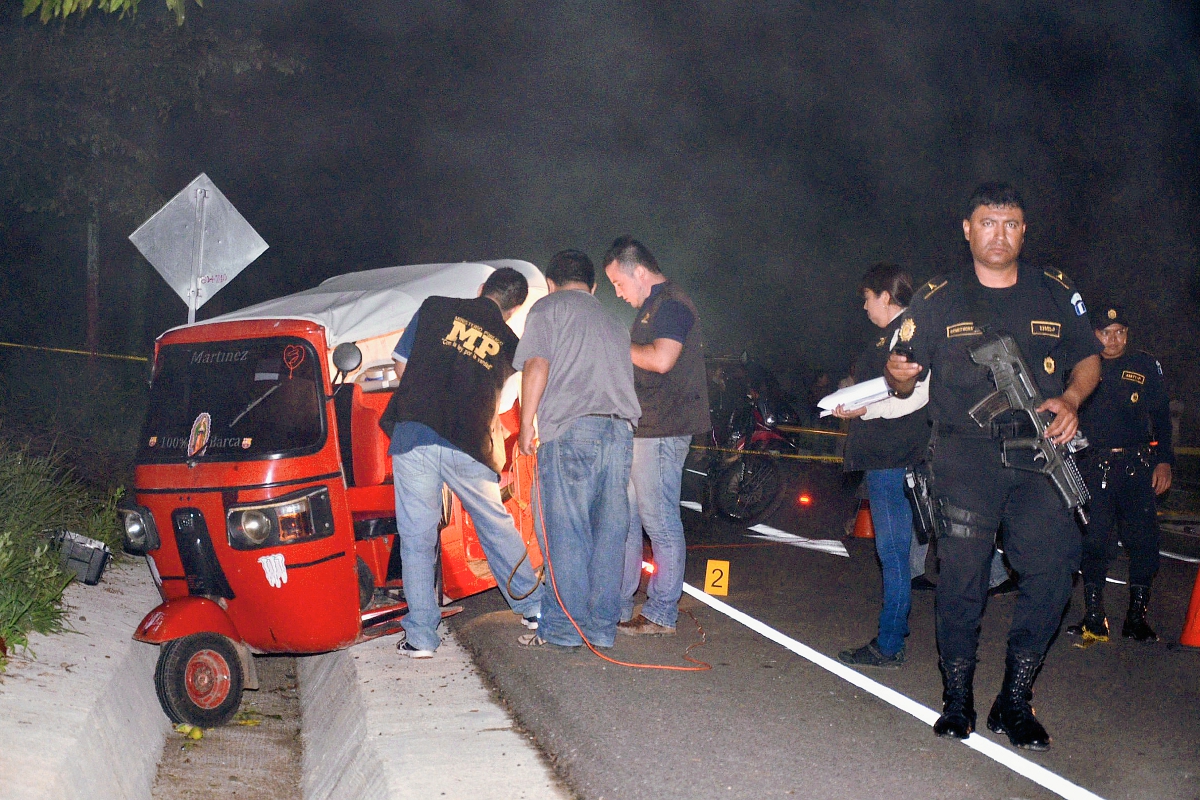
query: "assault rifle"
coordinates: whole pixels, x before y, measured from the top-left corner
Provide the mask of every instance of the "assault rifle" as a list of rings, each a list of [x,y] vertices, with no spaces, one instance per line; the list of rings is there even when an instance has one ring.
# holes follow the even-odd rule
[[[1069,509],[1074,511],[1082,523],[1087,524],[1088,516],[1084,507],[1091,497],[1074,461],[1073,453],[1087,446],[1087,441],[1079,433],[1066,445],[1057,445],[1044,435],[1052,415],[1035,411],[1043,399],[1015,341],[1009,334],[985,334],[982,341],[969,349],[972,361],[989,369],[997,390],[970,409],[969,414],[981,428],[988,428],[999,415],[1010,410],[1023,412],[1031,422],[1036,436],[1027,438],[1007,438],[1002,440],[1002,462],[1004,466],[1047,475]]]

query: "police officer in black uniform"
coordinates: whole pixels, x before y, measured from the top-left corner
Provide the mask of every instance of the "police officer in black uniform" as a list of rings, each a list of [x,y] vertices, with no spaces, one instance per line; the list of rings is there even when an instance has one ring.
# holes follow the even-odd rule
[[[938,544],[940,562],[936,619],[945,708],[933,729],[938,736],[965,739],[975,727],[973,684],[981,617],[986,603],[989,565],[997,531],[1003,526],[1006,555],[1020,579],[1009,635],[1004,683],[987,719],[990,731],[1006,733],[1014,746],[1038,751],[1049,747],[1049,737],[1031,708],[1032,686],[1071,594],[1072,576],[1079,562],[1081,533],[1073,518],[1046,475],[1003,467],[1001,438],[1028,436],[1017,415],[1000,417],[985,431],[970,418],[968,410],[995,390],[988,370],[971,361],[968,350],[985,333],[1008,333],[1017,342],[1045,400],[1038,410],[1054,415],[1045,433],[1058,444],[1066,444],[1078,429],[1077,409],[1100,378],[1099,346],[1088,325],[1084,303],[1066,275],[1018,261],[1025,231],[1023,203],[1013,187],[992,182],[977,188],[967,207],[963,227],[973,260],[971,268],[934,278],[917,291],[899,331],[910,351],[892,352],[885,375],[896,394],[904,397],[927,369],[931,371],[928,411],[933,423],[930,456],[941,534]]]
[[[1108,641],[1109,629],[1103,603],[1103,590],[1110,558],[1109,539],[1119,521],[1121,538],[1129,554],[1129,605],[1121,636],[1141,641],[1157,642],[1158,637],[1145,619],[1151,583],[1159,567],[1159,532],[1154,498],[1171,488],[1173,456],[1169,403],[1159,362],[1146,351],[1127,352],[1129,324],[1123,307],[1109,304],[1091,313],[1094,332],[1103,348],[1100,386],[1080,409],[1080,424],[1091,445],[1082,453],[1081,468],[1092,497],[1089,505],[1090,519],[1083,538],[1082,572],[1084,580],[1085,613],[1080,623],[1067,628],[1068,633],[1099,641]]]

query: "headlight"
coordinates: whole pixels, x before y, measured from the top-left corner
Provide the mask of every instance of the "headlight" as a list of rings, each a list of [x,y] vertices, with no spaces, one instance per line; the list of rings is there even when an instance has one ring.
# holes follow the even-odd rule
[[[117,510],[122,519],[123,527],[123,548],[126,553],[133,555],[144,555],[160,547],[160,540],[152,514],[149,510],[129,501],[122,500],[119,504]]]
[[[334,527],[328,488],[319,486],[269,501],[231,507],[227,509],[227,532],[229,545],[236,550],[244,550],[285,545],[324,538],[333,535]]]
[[[260,510],[248,510],[242,512],[240,523],[242,532],[252,544],[261,545],[271,533],[272,527],[270,518]]]

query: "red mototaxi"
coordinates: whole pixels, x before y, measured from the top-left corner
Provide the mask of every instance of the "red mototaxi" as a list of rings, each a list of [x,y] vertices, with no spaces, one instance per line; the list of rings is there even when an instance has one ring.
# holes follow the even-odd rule
[[[494,268],[514,267],[530,280],[530,297],[508,324],[520,335],[528,307],[547,292],[543,275],[529,262],[503,260],[393,267],[338,276],[317,287],[164,333],[156,343],[149,409],[138,449],[133,496],[121,504],[126,552],[145,556],[163,601],[143,619],[133,638],[162,646],[154,679],[161,704],[172,721],[207,726],[223,724],[236,713],[243,689],[257,689],[254,653],[310,654],[340,649],[396,630],[404,610],[388,439],[377,422],[397,383],[390,354],[412,315],[428,295],[473,297]],[[440,583],[444,599],[457,600],[496,586],[468,514],[447,490],[440,540]],[[541,564],[529,498],[536,463],[518,452],[519,403],[502,415],[510,458],[501,476],[502,494],[536,570]],[[519,380],[513,380],[500,407],[506,408]]]

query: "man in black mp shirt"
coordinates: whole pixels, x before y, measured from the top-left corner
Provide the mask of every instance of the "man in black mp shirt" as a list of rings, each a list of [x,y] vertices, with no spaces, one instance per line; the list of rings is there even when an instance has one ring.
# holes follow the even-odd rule
[[[397,526],[408,612],[401,620],[405,633],[396,647],[410,658],[431,658],[441,642],[436,629],[442,616],[434,584],[443,482],[453,491],[469,514],[501,594],[529,628],[537,629],[543,587],[527,561],[525,545],[501,499],[499,476],[506,459],[496,417],[502,387],[515,372],[513,360],[519,337],[506,324],[528,297],[528,282],[522,274],[507,266],[490,273],[475,299],[428,296],[409,323],[392,353],[400,382],[379,423],[391,436]]]
[[[1082,567],[1086,612],[1079,624],[1068,627],[1066,632],[1094,641],[1108,641],[1109,629],[1103,603],[1103,591],[1110,559],[1109,536],[1120,520],[1121,539],[1130,554],[1129,605],[1121,636],[1154,643],[1158,637],[1145,619],[1151,583],[1159,565],[1159,534],[1154,497],[1169,490],[1172,480],[1173,449],[1168,399],[1159,362],[1146,352],[1127,352],[1129,323],[1122,307],[1109,304],[1092,313],[1094,332],[1103,347],[1100,385],[1080,410],[1081,426],[1090,443],[1081,458],[1082,473],[1092,497],[1089,507],[1091,518],[1084,535]]]
[[[1014,747],[1047,750],[1050,738],[1031,708],[1032,686],[1068,601],[1080,556],[1080,530],[1046,475],[1004,467],[1001,459],[1003,438],[1029,436],[1018,415],[1007,412],[984,430],[967,411],[995,390],[988,369],[973,363],[968,350],[984,333],[1012,335],[1045,400],[1038,410],[1053,415],[1045,434],[1059,445],[1070,441],[1078,427],[1078,408],[1096,386],[1100,373],[1099,344],[1087,324],[1085,303],[1062,272],[1037,268],[1019,260],[1026,228],[1023,203],[1013,187],[992,182],[977,188],[968,205],[962,227],[974,262],[971,268],[937,277],[918,289],[899,329],[899,340],[909,348],[909,357],[893,351],[884,375],[898,396],[910,394],[919,375],[930,374],[929,415],[933,422],[930,458],[940,531],[938,546],[941,567],[936,595],[936,618],[944,708],[933,729],[938,736],[963,739],[975,728],[973,682],[981,619],[987,596],[988,569],[997,532],[1003,525],[1006,554],[1020,581],[1009,634],[1004,683],[987,719],[990,731],[1007,734]]]

